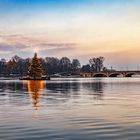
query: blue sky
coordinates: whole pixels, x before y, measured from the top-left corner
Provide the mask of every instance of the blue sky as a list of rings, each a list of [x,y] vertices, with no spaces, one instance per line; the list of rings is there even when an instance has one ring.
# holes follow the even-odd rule
[[[4,57],[8,58],[15,54],[19,55],[22,57],[30,57],[33,55],[34,51],[38,51],[39,55],[43,57],[48,56],[52,56],[61,57],[65,55],[71,58],[78,57],[83,63],[87,63],[89,58],[102,55],[106,57],[108,63],[119,65],[124,65],[127,60],[127,65],[134,65],[138,63],[140,50],[139,47],[140,43],[139,39],[140,35],[140,0],[3,0],[0,4],[0,58]]]
[[[80,8],[85,7],[97,7],[97,8],[101,6],[105,7],[111,5],[113,6],[114,5],[124,6],[129,5],[137,5],[139,2],[140,4],[139,0],[3,0],[1,3],[0,8],[1,6],[1,11],[8,13],[11,11],[9,10],[14,10],[16,13],[21,7],[21,10],[25,10],[33,11],[37,9],[55,10],[63,8],[67,11],[66,12],[69,10],[74,10],[72,9],[68,9],[71,8],[77,9],[80,5]],[[104,10],[103,8],[102,10]]]

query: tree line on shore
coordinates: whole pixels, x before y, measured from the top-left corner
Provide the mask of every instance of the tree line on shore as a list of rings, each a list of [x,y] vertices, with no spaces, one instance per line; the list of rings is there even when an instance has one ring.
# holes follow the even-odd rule
[[[60,59],[53,57],[47,57],[45,58],[38,58],[42,67],[44,74],[53,75],[51,74],[62,73],[73,73],[88,72],[92,72],[107,71],[107,69],[108,68],[104,67],[104,57],[95,57],[90,59],[88,64],[84,65],[81,65],[80,61],[77,59],[73,59],[72,61],[68,58],[67,57],[63,57]],[[31,64],[31,58],[26,58],[24,59],[16,55],[9,60],[7,62],[5,59],[1,59],[0,62],[0,74],[1,76],[18,75],[25,75],[28,73],[30,62]]]

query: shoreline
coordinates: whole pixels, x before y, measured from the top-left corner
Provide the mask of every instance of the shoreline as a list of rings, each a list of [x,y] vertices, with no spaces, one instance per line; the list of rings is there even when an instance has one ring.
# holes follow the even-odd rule
[[[51,79],[49,80],[54,79],[93,79],[91,78],[96,79],[102,78],[105,79],[107,78],[112,79],[118,78],[116,79],[123,78],[140,78],[140,76],[137,76],[133,77],[50,77]],[[0,80],[21,80],[21,81],[23,80],[19,78],[21,77],[0,77]],[[44,81],[49,79],[23,79],[26,80],[44,80]]]

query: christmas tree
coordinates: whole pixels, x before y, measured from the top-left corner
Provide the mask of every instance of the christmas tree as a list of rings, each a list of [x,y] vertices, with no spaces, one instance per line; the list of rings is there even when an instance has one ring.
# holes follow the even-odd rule
[[[37,57],[37,53],[35,53],[34,57],[32,59],[31,66],[30,64],[28,73],[30,77],[34,77],[34,78],[38,77],[42,77],[43,73],[43,71],[40,64],[39,59]]]

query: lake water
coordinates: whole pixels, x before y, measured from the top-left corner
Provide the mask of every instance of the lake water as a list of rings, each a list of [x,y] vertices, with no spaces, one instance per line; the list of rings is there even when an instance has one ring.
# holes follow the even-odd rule
[[[124,140],[133,140],[140,139],[140,78],[104,78],[82,79],[78,79],[53,79],[50,81],[37,81],[1,80],[0,83],[0,140],[49,140],[47,139],[56,140]]]

